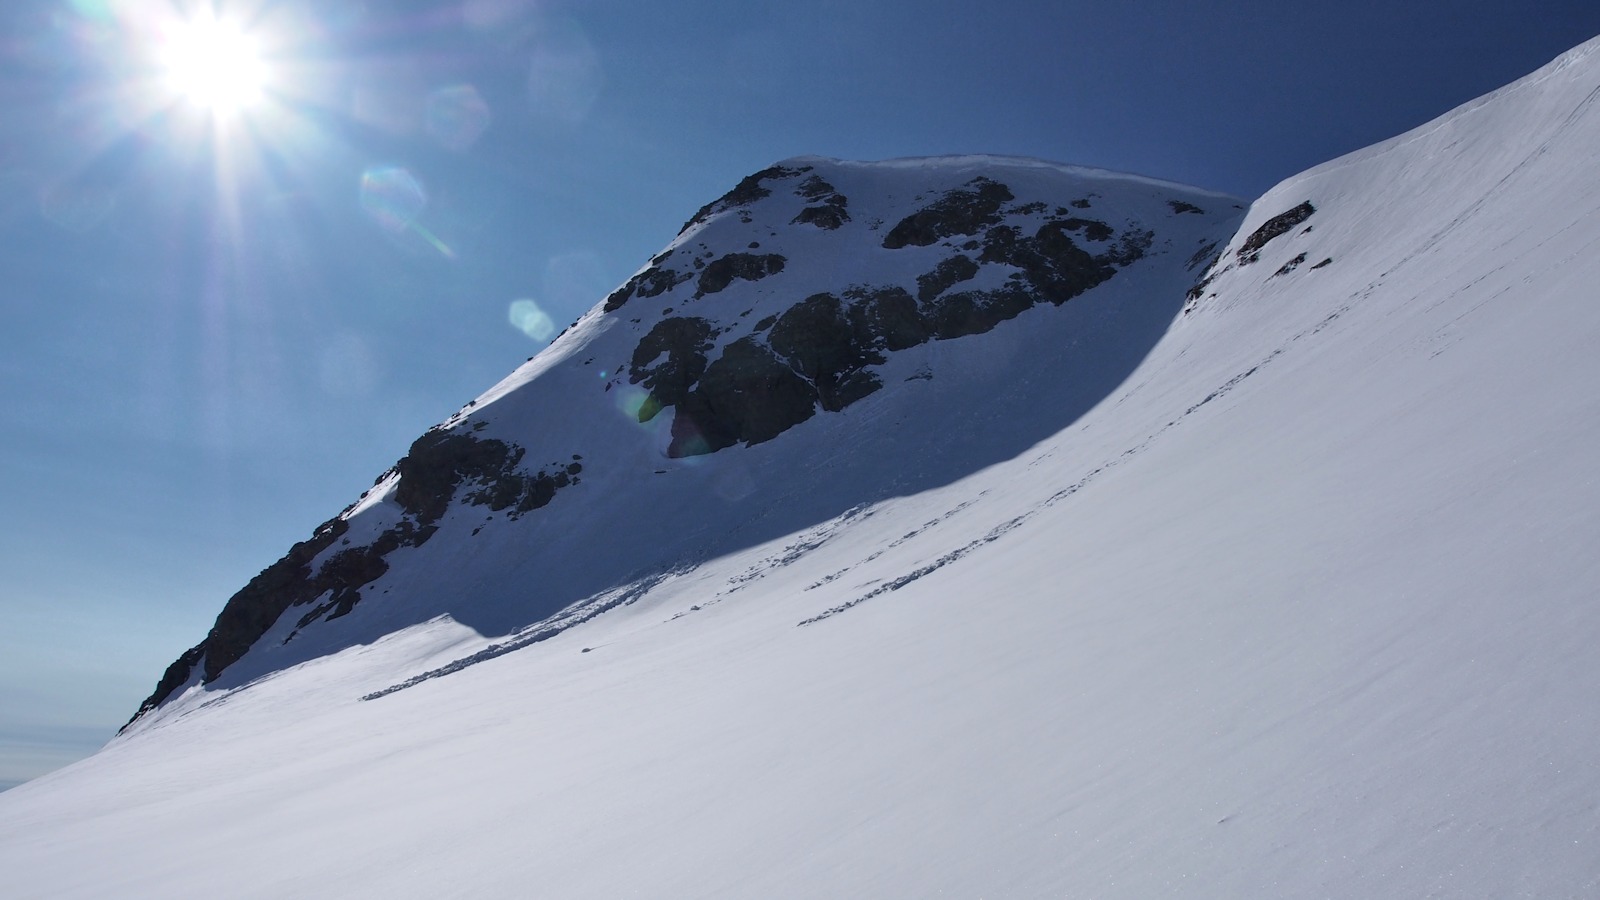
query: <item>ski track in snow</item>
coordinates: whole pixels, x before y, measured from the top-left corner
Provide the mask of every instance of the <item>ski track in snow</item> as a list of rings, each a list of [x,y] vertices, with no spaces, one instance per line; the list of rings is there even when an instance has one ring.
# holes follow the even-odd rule
[[[635,603],[666,581],[692,570],[695,566],[684,564],[646,577],[565,610],[556,615],[529,626],[505,641],[493,643],[474,653],[385,688],[362,696],[363,701],[375,700],[427,681],[455,673],[476,665],[545,641],[614,609]]]
[[[1101,475],[1139,455],[1163,436],[1166,432],[1209,403],[1226,395],[1281,355],[1285,349],[1279,348],[1253,367],[1236,375],[1153,434],[1114,458],[1093,469],[1076,481],[1056,491],[1019,515],[995,526],[981,537],[946,553],[931,562],[883,583],[857,598],[829,608],[796,624],[801,627],[818,623],[885,594],[896,591],[966,557],[975,551],[995,542],[1025,525],[1045,510],[1081,491]],[[928,527],[971,505],[975,500],[962,504],[945,516],[909,533],[890,546],[895,546],[912,538]],[[830,575],[812,588],[836,579],[847,572],[849,568]],[[863,559],[858,565],[871,561],[881,555],[881,551]]]
[[[1382,284],[1381,279],[1372,283],[1310,328],[1297,332],[1254,365],[1228,379],[1155,432],[1114,458],[1093,469],[1076,481],[1045,498],[1023,513],[997,525],[984,535],[900,576],[887,580],[858,597],[798,622],[797,627],[816,624],[885,594],[896,591],[966,557],[975,551],[995,542],[1028,523],[1040,513],[1082,490],[1102,474],[1126,462],[1145,451],[1167,432],[1207,405],[1228,395],[1246,381],[1283,356],[1292,344],[1322,333],[1362,301],[1370,297]],[[888,545],[887,549],[897,547],[976,503],[986,491],[958,505],[945,514],[904,535]],[[885,550],[879,550],[807,587],[811,590],[835,581],[853,569],[877,559]],[[1118,400],[1118,404],[1145,385],[1141,382]]]
[[[728,579],[729,588],[716,595],[721,597],[735,592],[775,570],[794,563],[810,552],[825,545],[844,528],[857,521],[864,521],[872,517],[876,511],[867,504],[861,504],[830,521],[803,531],[777,555],[760,560],[742,573]]]

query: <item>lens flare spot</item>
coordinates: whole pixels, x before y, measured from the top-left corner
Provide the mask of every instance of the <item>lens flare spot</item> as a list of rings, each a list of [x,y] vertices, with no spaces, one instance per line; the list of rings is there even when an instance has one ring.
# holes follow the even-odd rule
[[[692,424],[685,423],[677,426],[687,433],[680,435],[674,435],[674,441],[677,446],[677,456],[680,464],[690,466],[698,466],[705,462],[708,454],[712,452],[710,445]]]
[[[460,85],[433,90],[428,99],[425,114],[425,125],[429,135],[446,148],[458,151],[465,150],[474,144],[488,127],[491,119],[489,105],[472,85]]]
[[[363,209],[390,237],[397,246],[413,250],[426,245],[447,259],[454,260],[458,258],[455,251],[418,220],[428,205],[427,193],[421,182],[406,169],[394,166],[368,168],[363,174],[360,183],[360,202]]]
[[[510,304],[508,317],[511,324],[530,338],[542,342],[547,341],[555,334],[555,324],[551,317],[541,309],[537,302],[530,299],[517,299]]]
[[[111,20],[111,13],[108,0],[69,0],[69,4],[73,10],[81,15],[103,21]]]
[[[361,176],[360,199],[362,208],[384,229],[397,234],[409,229],[427,206],[427,194],[422,184],[409,171],[400,167],[389,166],[368,168]]]
[[[640,387],[630,385],[623,388],[617,392],[615,402],[618,409],[630,420],[636,423],[640,422],[639,412],[653,399],[647,391]]]

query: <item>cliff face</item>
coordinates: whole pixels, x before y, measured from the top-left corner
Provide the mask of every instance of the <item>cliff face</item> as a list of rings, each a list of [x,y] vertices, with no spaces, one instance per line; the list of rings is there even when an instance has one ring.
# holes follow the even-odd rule
[[[935,378],[936,345],[957,344],[1001,330],[1028,311],[1059,307],[1143,268],[1146,288],[1131,283],[1116,304],[1141,304],[1156,322],[1170,315],[1171,284],[1188,284],[1243,212],[1232,198],[1135,177],[1017,159],[961,157],[872,163],[796,158],[753,174],[693,215],[673,242],[518,372],[422,437],[365,495],[230,598],[209,635],[170,667],[135,719],[190,685],[215,683],[246,655],[259,658],[238,681],[401,627],[430,613],[415,581],[394,578],[395,561],[428,550],[444,560],[460,554],[427,548],[497,537],[514,548],[529,519],[544,516],[557,531],[616,529],[603,518],[618,496],[649,496],[658,475],[701,457],[783,440],[797,427],[841,413],[872,397],[892,408]],[[554,558],[540,568],[548,585],[552,572],[579,571],[581,586],[518,599],[479,598],[494,622],[525,627],[665,559],[618,559],[605,566]],[[1122,334],[1102,315],[1062,326],[1070,343],[1051,352],[1069,355],[1078,341],[1133,347],[1155,339],[1146,324]],[[496,570],[525,564],[525,554],[472,552],[475,581],[494,583]],[[862,429],[883,431],[888,423],[881,418],[850,424],[848,442],[872,443]],[[454,595],[431,612],[461,616],[462,598]],[[1002,344],[968,351],[975,360],[1011,353]],[[1118,357],[1103,366],[1113,380],[1132,360]],[[673,532],[674,513],[643,512]],[[749,507],[776,496],[751,488]],[[680,543],[678,557],[712,550]],[[907,446],[896,452],[915,456],[938,448]],[[789,465],[784,492],[802,474]],[[941,379],[963,377],[945,364]]]

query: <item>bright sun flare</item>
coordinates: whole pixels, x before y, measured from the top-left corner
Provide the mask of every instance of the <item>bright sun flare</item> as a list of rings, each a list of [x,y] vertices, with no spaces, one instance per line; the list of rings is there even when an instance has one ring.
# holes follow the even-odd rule
[[[227,114],[244,109],[261,98],[267,74],[254,42],[236,26],[209,18],[203,18],[181,25],[170,34],[163,55],[167,83],[178,94],[198,106],[219,114]]]

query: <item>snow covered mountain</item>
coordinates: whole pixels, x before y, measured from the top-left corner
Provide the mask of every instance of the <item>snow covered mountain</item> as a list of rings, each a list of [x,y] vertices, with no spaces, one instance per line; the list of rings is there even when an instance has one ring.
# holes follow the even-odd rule
[[[140,715],[176,698],[183,707],[275,671],[445,616],[520,647],[638,597],[667,574],[857,512],[895,495],[917,493],[1011,458],[1071,422],[1125,378],[1169,323],[1184,292],[1243,213],[1243,201],[1140,178],[1029,161],[979,157],[864,164],[797,158],[756,173],[692,217],[676,240],[537,357],[425,436],[369,492],[232,597],[208,637],[172,666]]]
[[[425,436],[363,497],[229,600],[212,633],[173,666],[125,733],[95,757],[0,795],[0,864],[17,896],[440,896],[1590,896],[1598,893],[1600,620],[1600,487],[1591,470],[1600,432],[1600,176],[1600,39],[1516,83],[1409,133],[1289,179],[1252,204],[1148,179],[1023,160],[970,158],[858,163],[796,158],[754,175],[694,216],[668,248],[529,363]]]

